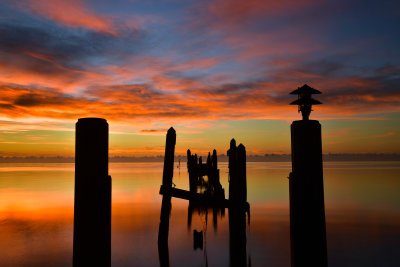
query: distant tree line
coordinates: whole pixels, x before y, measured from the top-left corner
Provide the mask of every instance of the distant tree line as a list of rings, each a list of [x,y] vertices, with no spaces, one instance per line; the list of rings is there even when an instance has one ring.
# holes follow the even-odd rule
[[[323,160],[326,161],[400,161],[400,154],[394,153],[390,154],[380,153],[369,153],[365,154],[349,153],[332,154],[323,154]],[[21,157],[10,157],[0,156],[0,163],[74,163],[74,157],[65,157],[59,156],[51,157],[37,156]],[[247,155],[247,162],[291,162],[291,154],[266,154],[264,155]],[[133,157],[127,156],[114,156],[109,158],[109,162],[163,162],[164,157],[161,155],[156,156]],[[224,154],[218,156],[218,161],[223,162],[228,162],[228,157]],[[177,161],[181,160],[181,163],[186,163],[186,155],[178,155],[175,160]],[[203,156],[205,161],[206,156]]]

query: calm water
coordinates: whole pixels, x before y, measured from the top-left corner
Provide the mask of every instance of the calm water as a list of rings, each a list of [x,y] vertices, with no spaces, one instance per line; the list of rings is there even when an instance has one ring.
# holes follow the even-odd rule
[[[325,195],[329,266],[400,266],[400,172],[400,162],[365,162],[335,163],[324,163]],[[0,164],[0,266],[72,266],[72,252],[74,189],[74,164]],[[112,266],[158,266],[157,238],[161,203],[161,197],[158,193],[162,175],[162,163],[110,163],[110,171],[113,185],[112,198]],[[251,261],[252,266],[290,266],[288,174],[290,170],[290,163],[247,163],[248,199],[251,206],[251,223],[247,230],[247,256]],[[171,266],[205,266],[207,260],[209,266],[229,266],[229,246],[228,213],[223,217],[219,217],[217,228],[213,227],[211,213],[205,229],[205,215],[194,214],[191,231],[187,227],[187,201],[173,199],[170,223],[169,254]],[[193,250],[193,229],[199,230],[206,229],[206,246],[204,250]],[[180,171],[175,169],[174,182],[178,188],[188,189],[188,175],[185,167]],[[227,191],[227,163],[220,163],[222,185]]]

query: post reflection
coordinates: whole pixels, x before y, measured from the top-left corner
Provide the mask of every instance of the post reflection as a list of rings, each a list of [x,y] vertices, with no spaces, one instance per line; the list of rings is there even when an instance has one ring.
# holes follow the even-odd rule
[[[166,195],[163,196],[161,212],[159,229],[158,238],[158,246],[159,258],[160,266],[165,267],[163,266],[168,267],[169,265],[169,252],[168,245],[169,223],[169,219],[171,211],[171,197]]]
[[[230,266],[251,266],[250,257],[247,262],[247,250],[246,245],[247,241],[246,234],[246,210],[242,208],[229,208],[229,248],[230,262]]]
[[[229,265],[233,267],[238,266],[251,266],[251,259],[247,255],[247,246],[246,225],[250,223],[249,207],[243,206],[241,207],[236,206],[228,208],[229,230]],[[193,230],[193,250],[203,250],[204,256],[203,266],[208,266],[207,247],[207,239],[206,237],[208,228],[209,214],[212,213],[212,222],[214,231],[218,231],[218,218],[223,219],[225,214],[225,208],[215,208],[198,203],[189,201],[188,206],[187,228],[190,233]],[[164,213],[166,217],[161,219],[159,231],[159,240],[158,245],[160,266],[170,266],[169,259],[168,241],[169,223],[169,217],[170,213]],[[193,229],[191,223],[193,216],[201,216],[203,219],[203,229]],[[162,210],[165,209],[170,212],[170,202],[168,203],[163,201]]]

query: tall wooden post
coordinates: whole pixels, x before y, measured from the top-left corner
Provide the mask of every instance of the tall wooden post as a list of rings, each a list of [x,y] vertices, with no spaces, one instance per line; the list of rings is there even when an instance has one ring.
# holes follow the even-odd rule
[[[227,152],[228,158],[229,178],[229,201],[234,200],[237,195],[235,194],[237,181],[238,180],[237,163],[237,150],[235,138],[230,141],[230,148]]]
[[[246,228],[247,190],[246,167],[246,151],[243,143],[236,147],[236,142],[233,138],[230,143],[230,149],[228,150],[229,162],[229,199],[230,203],[229,208],[229,223],[230,245],[230,266],[247,266],[246,239]]]
[[[105,119],[97,118],[80,118],[76,124],[75,172],[75,194],[74,217],[73,256],[73,267],[88,266],[102,266],[107,267],[111,266],[111,178],[108,174],[108,124]]]
[[[161,184],[167,188],[168,188],[172,186],[172,182],[174,165],[174,156],[176,140],[176,132],[172,126],[167,132],[166,140],[165,153],[164,159],[163,180],[163,184]]]
[[[238,187],[238,193],[237,191],[239,202],[244,205],[247,201],[247,186],[246,165],[246,152],[245,147],[242,143],[237,147],[238,167],[238,174],[239,178],[238,183],[237,189]]]
[[[239,204],[244,206],[247,200],[247,189],[246,166],[246,151],[243,143],[236,147],[236,142],[233,138],[230,143],[230,148],[227,153],[229,157],[229,200],[235,205],[239,205]]]
[[[158,241],[158,245],[160,266],[169,266],[168,238],[169,228],[169,220],[171,209],[171,193],[167,190],[172,188],[172,184],[174,164],[174,155],[176,140],[176,134],[175,130],[171,127],[167,132],[166,141],[164,161],[163,178],[163,182],[162,186],[165,190],[163,195],[159,229]]]
[[[189,175],[189,188],[191,192],[196,192],[197,182],[197,175],[198,177],[197,168],[197,158],[195,158],[195,155],[191,155],[191,152],[189,148],[187,151],[187,167]]]
[[[290,219],[291,241],[291,259],[292,267],[307,266],[323,267],[327,265],[327,253],[324,198],[322,158],[321,131],[321,126],[319,122],[315,120],[302,120],[300,121],[294,121],[291,126],[292,164],[292,172],[289,178],[290,202]]]

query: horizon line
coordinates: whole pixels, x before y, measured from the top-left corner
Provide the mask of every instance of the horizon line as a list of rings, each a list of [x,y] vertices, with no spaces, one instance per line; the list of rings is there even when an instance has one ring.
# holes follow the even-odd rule
[[[323,155],[323,160],[326,161],[400,161],[400,153],[328,153]],[[75,163],[75,156],[0,156],[0,163]],[[247,155],[247,162],[287,162],[291,161],[291,154],[280,154],[274,153],[268,154],[261,155]],[[162,162],[165,157],[161,155],[151,156],[122,156],[117,155],[109,157],[109,162]],[[225,154],[218,155],[220,162],[226,162],[228,158]],[[176,155],[175,161],[179,161],[182,157],[186,159],[186,155]]]

